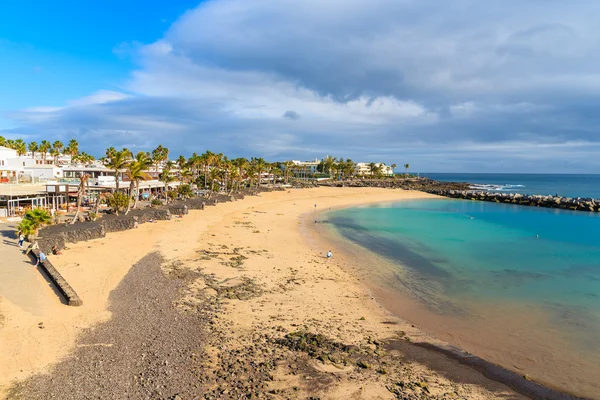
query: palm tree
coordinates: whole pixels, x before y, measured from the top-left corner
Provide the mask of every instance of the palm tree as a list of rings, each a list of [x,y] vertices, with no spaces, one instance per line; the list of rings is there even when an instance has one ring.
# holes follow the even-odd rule
[[[289,175],[294,163],[290,160],[282,162],[282,165],[284,169],[284,175],[285,183],[287,184],[289,180]]]
[[[121,172],[128,164],[131,153],[127,149],[123,149],[120,151],[113,150],[109,153],[113,156],[108,159],[106,167],[111,169],[111,170],[115,171],[116,191],[119,191],[119,183]],[[107,153],[109,149],[108,148]]]
[[[331,171],[336,161],[336,158],[334,158],[328,155],[323,161],[323,173],[328,174],[330,177],[331,175]]]
[[[7,140],[2,136],[0,136],[0,146],[1,146],[5,147],[6,145]]]
[[[38,150],[38,146],[37,142],[33,141],[31,142],[30,142],[28,146],[29,150],[32,154],[32,159],[36,158],[35,157],[35,154]]]
[[[105,155],[107,159],[109,159],[113,158],[115,153],[117,152],[115,148],[111,146],[107,150],[106,148]]]
[[[198,177],[199,177],[199,170],[201,165],[201,161],[200,156],[199,156],[194,152],[187,162],[192,171],[193,177],[194,182],[196,182]]]
[[[369,165],[369,169],[371,176],[374,176],[375,172],[377,168],[376,164],[374,162],[370,162]]]
[[[394,175],[395,173],[395,169],[397,166],[395,163],[391,165],[393,172]]]
[[[245,158],[237,158],[233,160],[232,159],[233,170],[235,171],[234,175],[237,180],[237,188],[239,191],[239,188],[247,172],[248,166],[249,164],[247,159]]]
[[[47,155],[51,147],[51,143],[45,140],[42,140],[40,146],[39,145],[39,150],[42,154],[42,158],[44,163],[45,163]]]
[[[89,182],[89,174],[81,173],[80,174],[80,181],[77,196],[76,213],[71,222],[71,224],[74,224],[77,220],[79,216],[82,200],[85,195],[85,191],[87,186]]]
[[[171,174],[169,168],[165,167],[159,175],[159,180],[163,182],[164,184],[164,193],[166,202],[168,205],[168,194],[167,196],[168,188],[168,184],[173,182],[175,179]]]
[[[68,145],[65,150],[67,154],[69,154],[71,157],[72,158],[76,156],[79,152],[79,145],[76,139],[71,139]]]
[[[169,149],[164,147],[160,144],[157,148],[152,151],[152,162],[154,163],[156,171],[157,173],[160,164],[165,162],[168,160],[169,150]]]
[[[177,164],[180,169],[183,169],[186,164],[188,163],[186,159],[183,155],[180,155],[177,160]]]
[[[51,153],[54,157],[54,164],[57,164],[58,162],[58,157],[60,156],[61,152],[64,147],[64,145],[61,141],[57,140],[52,145],[52,151]]]
[[[208,185],[208,173],[213,164],[216,160],[216,154],[208,150],[200,156],[200,161],[199,161],[204,167],[205,189]]]
[[[18,139],[14,141],[13,148],[17,153],[18,156],[22,156],[26,154],[27,150],[27,145],[22,139]]]
[[[405,172],[406,170],[406,174],[408,177],[408,172],[410,165],[411,164],[406,163],[408,164],[404,164]]]
[[[272,176],[272,185],[275,186],[277,176],[283,175],[282,174],[282,172],[280,168],[278,163],[274,162],[269,164],[270,172],[270,173]]]
[[[184,167],[184,168],[180,170],[179,177],[180,180],[185,183],[188,184],[192,181],[193,177],[193,175],[192,171],[188,168]]]
[[[262,172],[265,171],[266,167],[266,163],[264,159],[262,158],[254,158],[254,156],[251,160],[251,164],[254,164],[255,169],[254,173],[255,172],[257,176],[257,187],[259,187],[261,183],[262,179]]]
[[[85,165],[90,164],[93,160],[94,162],[94,157],[84,152],[82,152],[73,156],[72,161],[74,163],[80,163]]]
[[[343,166],[345,176],[347,177],[351,177],[354,175],[355,169],[355,164],[349,157],[344,163],[344,168]]]
[[[148,179],[149,175],[145,171],[152,163],[152,161],[149,154],[145,152],[138,152],[127,165],[127,172],[129,176],[130,182],[129,194],[130,198],[133,197],[133,208],[137,207],[137,203],[139,196],[139,187],[140,181]],[[131,208],[131,201],[130,201],[125,214],[128,214]],[[133,194],[134,187],[136,191],[134,196]]]
[[[18,227],[22,232],[28,236],[32,235],[37,236],[38,230],[45,225],[48,225],[52,223],[52,217],[50,213],[46,210],[41,208],[35,208],[28,211],[25,214],[21,223]]]

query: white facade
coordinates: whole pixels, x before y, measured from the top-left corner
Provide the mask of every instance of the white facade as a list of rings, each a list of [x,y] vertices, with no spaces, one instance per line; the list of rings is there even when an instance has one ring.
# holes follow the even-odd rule
[[[5,169],[2,167],[8,167],[8,160],[14,159],[18,157],[16,151],[12,149],[6,147],[0,146],[0,169]]]
[[[62,179],[63,173],[62,169],[54,165],[34,165],[32,166],[24,167],[22,173],[29,176],[35,181],[44,180]]]
[[[355,164],[354,174],[361,176],[361,175],[368,176],[372,175],[371,170],[370,163],[359,162]],[[375,167],[381,167],[381,174],[385,176],[393,176],[393,170],[391,166],[386,165],[383,163],[375,163]]]
[[[54,157],[47,153],[45,161],[41,153],[36,152],[35,155],[30,152],[20,157],[15,150],[5,147],[0,146],[0,182],[13,181],[37,181],[44,180],[59,179],[63,177],[62,169],[58,166],[70,163],[71,156],[67,155],[60,155],[58,158],[58,165],[54,165]]]
[[[292,160],[290,161],[294,164],[291,168],[291,169],[297,172],[301,172],[306,173],[313,174],[317,172],[317,168],[321,161],[315,157],[315,161],[304,161]]]

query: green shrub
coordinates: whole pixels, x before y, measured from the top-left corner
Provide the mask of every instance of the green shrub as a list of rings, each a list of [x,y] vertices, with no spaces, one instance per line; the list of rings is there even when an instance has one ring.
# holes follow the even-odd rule
[[[107,205],[112,208],[115,213],[117,214],[121,211],[125,210],[128,207],[130,200],[129,196],[127,194],[120,192],[116,192],[106,196],[105,200]]]
[[[184,184],[179,186],[177,191],[179,195],[183,197],[183,198],[187,198],[192,197],[193,193],[191,188],[189,184]]]
[[[161,200],[157,199],[152,199],[150,203],[153,206],[161,206],[163,204]]]
[[[21,222],[17,227],[24,235],[28,237],[33,235],[37,235],[38,230],[45,225],[50,225],[53,219],[49,211],[41,208],[35,208],[26,212]]]

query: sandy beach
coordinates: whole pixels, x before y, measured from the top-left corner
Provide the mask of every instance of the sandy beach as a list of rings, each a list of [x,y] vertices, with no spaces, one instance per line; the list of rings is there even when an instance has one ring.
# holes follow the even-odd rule
[[[59,398],[78,398],[104,387],[97,395],[113,398],[126,394],[130,398],[194,398],[193,393],[209,398],[236,398],[247,392],[263,398],[426,398],[519,399],[525,397],[471,369],[441,355],[419,353],[426,363],[414,361],[417,350],[407,342],[427,337],[415,327],[392,314],[375,301],[361,277],[351,273],[353,259],[340,256],[320,239],[318,231],[303,223],[322,210],[365,203],[429,197],[421,192],[367,188],[317,188],[266,193],[230,203],[225,203],[169,221],[144,224],[135,230],[109,234],[105,239],[70,245],[64,254],[51,260],[84,301],[83,307],[66,307],[42,278],[39,288],[47,300],[37,308],[25,310],[0,297],[0,395],[9,398],[43,398],[50,393]],[[328,260],[324,253],[331,249],[334,257]]]

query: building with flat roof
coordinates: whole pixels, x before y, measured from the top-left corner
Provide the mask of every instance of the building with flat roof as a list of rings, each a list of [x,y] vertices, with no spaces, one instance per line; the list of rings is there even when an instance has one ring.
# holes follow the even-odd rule
[[[371,168],[371,163],[360,162],[355,164],[354,169],[354,174],[358,176],[369,176],[373,175]],[[380,168],[381,175],[388,176],[392,176],[394,175],[392,167],[387,165],[384,163],[374,163],[376,168]]]

